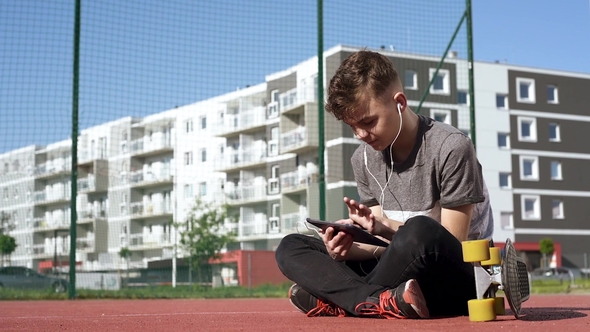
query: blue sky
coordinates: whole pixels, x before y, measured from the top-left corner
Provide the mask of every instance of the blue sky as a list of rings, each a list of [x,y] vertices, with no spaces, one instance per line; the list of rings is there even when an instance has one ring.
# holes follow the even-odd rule
[[[144,116],[232,91],[239,87],[263,82],[265,75],[284,69],[316,55],[316,0],[221,0],[217,1],[171,0],[111,0],[91,1],[83,0],[82,27],[80,98],[80,129],[129,115]],[[0,153],[31,144],[41,145],[68,138],[71,133],[71,109],[73,0],[3,0],[0,12]],[[473,0],[474,55],[476,60],[492,62],[496,60],[518,65],[590,73],[590,0],[553,1],[543,0],[506,0],[484,1]],[[464,0],[404,0],[388,1],[324,0],[324,45],[326,49],[339,44],[376,48],[393,45],[396,50],[441,55],[460,17]],[[461,57],[465,56],[465,36],[463,28],[453,48],[458,49]]]

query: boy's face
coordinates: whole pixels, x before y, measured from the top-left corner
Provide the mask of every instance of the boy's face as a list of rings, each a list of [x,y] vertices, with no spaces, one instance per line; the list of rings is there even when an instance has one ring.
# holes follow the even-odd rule
[[[351,119],[345,121],[351,128],[357,137],[369,145],[375,150],[380,151],[385,150],[394,140],[398,132],[400,124],[400,116],[398,113],[396,97],[394,89],[389,89],[382,98],[366,97],[364,102],[359,103],[359,107],[355,110]]]

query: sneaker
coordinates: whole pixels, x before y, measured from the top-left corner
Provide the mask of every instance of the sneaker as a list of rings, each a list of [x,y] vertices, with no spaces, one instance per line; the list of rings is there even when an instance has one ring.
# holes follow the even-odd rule
[[[309,317],[324,316],[333,316],[342,317],[346,316],[346,312],[341,308],[334,304],[326,303],[309,293],[300,286],[296,284],[294,284],[290,287],[288,296],[291,303],[294,306],[300,311]]]
[[[356,307],[356,312],[362,316],[369,316],[380,317],[389,319],[394,318],[411,318],[415,319],[422,318],[429,318],[430,316],[423,294],[418,283],[415,279],[410,279],[394,289],[387,290],[381,293],[378,300],[374,297],[374,301],[370,301],[361,303]]]

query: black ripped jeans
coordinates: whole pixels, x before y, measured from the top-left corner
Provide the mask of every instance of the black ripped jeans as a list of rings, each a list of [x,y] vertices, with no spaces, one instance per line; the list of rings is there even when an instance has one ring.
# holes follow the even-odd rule
[[[467,301],[476,297],[474,273],[472,264],[463,262],[461,243],[437,221],[425,216],[419,216],[410,219],[400,227],[378,262],[374,259],[361,262],[337,262],[330,257],[324,243],[320,239],[300,234],[290,234],[283,238],[276,251],[276,258],[279,268],[285,276],[318,298],[335,304],[355,316],[355,307],[360,303],[366,301],[368,296],[376,296],[387,289],[391,289],[410,279],[416,279],[421,287],[431,316],[454,316],[467,314]]]

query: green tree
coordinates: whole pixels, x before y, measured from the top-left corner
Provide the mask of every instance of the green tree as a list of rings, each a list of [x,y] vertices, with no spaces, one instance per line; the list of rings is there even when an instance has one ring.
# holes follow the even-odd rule
[[[129,258],[131,257],[132,253],[127,247],[122,247],[119,252],[119,256],[124,259],[125,259],[126,263],[126,284],[128,284],[129,280]]]
[[[5,234],[1,234],[0,237],[0,266],[4,266],[4,257],[8,255],[8,260],[10,263],[10,256],[17,246],[15,239],[15,238]]]
[[[233,223],[235,218],[229,215],[227,205],[215,205],[211,203],[206,203],[197,197],[195,204],[189,213],[186,222],[182,224],[178,223],[174,224],[180,231],[180,246],[189,256],[190,260],[190,268],[196,272],[198,281],[207,281],[212,280],[212,268],[209,262],[213,259],[219,258],[221,250],[231,243],[235,242],[235,235],[224,227],[228,223]]]
[[[548,266],[547,257],[553,254],[554,250],[554,243],[552,239],[550,238],[542,238],[539,243],[540,251],[543,256],[543,264],[544,266]]]

